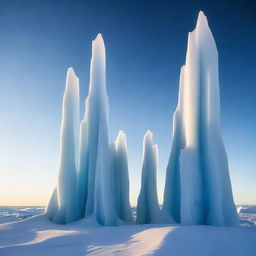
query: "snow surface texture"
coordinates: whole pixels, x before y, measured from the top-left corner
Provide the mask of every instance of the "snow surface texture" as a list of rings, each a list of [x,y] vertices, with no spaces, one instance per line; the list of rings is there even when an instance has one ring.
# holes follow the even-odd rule
[[[1,206],[0,209],[0,224],[6,223],[15,222],[22,220],[25,220],[34,216],[42,214],[45,212],[45,207],[39,206]],[[254,213],[255,205],[240,205],[238,206],[237,207],[237,211],[239,215],[240,222],[240,226],[252,227],[256,227],[256,213]],[[136,207],[132,207],[132,213],[135,220],[136,218]],[[243,209],[247,212],[246,213],[242,213],[244,212],[240,210]]]
[[[153,144],[153,134],[148,130],[144,137],[143,146],[143,160],[142,169],[141,188],[140,193],[138,198],[137,209],[137,215],[136,224],[142,224],[155,223],[160,222],[160,210],[158,202],[157,191],[157,183],[156,176],[158,160],[158,149],[157,145]]]
[[[233,200],[226,153],[224,147],[220,134],[220,103],[218,73],[218,55],[217,48],[206,18],[202,11],[200,12],[198,18],[195,30],[188,35],[188,42],[186,58],[186,64],[181,68],[178,106],[174,114],[173,123],[173,143],[167,171],[164,196],[163,211],[166,219],[169,220],[168,216],[172,216],[176,222],[187,225],[200,224],[223,226],[233,226],[238,225],[238,218],[235,206]]]
[[[159,224],[137,225],[126,225],[115,227],[87,226],[84,219],[68,225],[58,225],[47,220],[46,216],[37,216],[24,221],[13,223],[0,225],[0,256],[54,256],[59,255],[64,256],[68,256],[72,255],[77,256],[94,255],[101,256],[111,255],[122,256],[141,256],[145,255],[166,256],[186,256],[190,255],[203,256],[225,256],[229,255],[236,256],[255,256],[256,248],[256,228],[236,227],[193,226],[164,226]]]
[[[171,154],[167,169],[163,208],[160,212],[157,196],[156,178],[158,147],[152,143],[152,134],[148,131],[144,138],[144,146],[141,189],[138,201],[136,223],[180,223],[186,225],[195,225],[200,224],[223,226],[235,226],[239,223],[235,206],[233,200],[226,153],[220,134],[220,103],[218,73],[218,54],[214,39],[208,25],[206,17],[200,11],[195,30],[189,34],[186,60],[186,64],[181,68],[178,105],[173,118],[174,133]],[[80,140],[79,144],[79,83],[73,69],[69,69],[67,75],[66,89],[64,94],[61,133],[61,154],[58,184],[51,197],[46,212],[50,219],[56,223],[65,224],[84,218],[107,226],[134,222],[129,201],[129,181],[126,138],[124,133],[120,132],[115,143],[109,144],[108,131],[109,107],[106,86],[106,67],[105,46],[100,33],[92,43],[92,56],[91,60],[89,94],[85,102],[85,115],[80,126]]]

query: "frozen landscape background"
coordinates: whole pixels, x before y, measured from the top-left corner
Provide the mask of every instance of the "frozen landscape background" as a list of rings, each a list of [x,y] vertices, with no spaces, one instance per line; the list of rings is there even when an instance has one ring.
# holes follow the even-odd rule
[[[39,206],[0,206],[0,224],[18,221],[24,220],[33,216],[39,215],[44,213],[45,207]],[[240,225],[242,226],[255,227],[256,225],[256,205],[237,205],[237,210],[239,214],[240,220]],[[134,218],[136,214],[136,207],[132,207],[133,214]]]
[[[148,127],[154,134],[154,142],[159,146],[159,164],[157,181],[159,201],[162,205],[166,168],[169,159],[172,140],[172,116],[177,104],[179,77],[179,69],[184,63],[187,44],[187,33],[193,30],[199,10],[203,10],[207,16],[216,41],[219,54],[221,97],[221,131],[229,158],[230,173],[235,204],[255,204],[256,157],[255,134],[256,129],[255,108],[256,33],[254,33],[256,24],[256,4],[253,0],[179,1],[153,0],[145,5],[145,1],[127,2],[111,0],[79,1],[65,0],[61,1],[15,0],[2,0],[0,4],[0,85],[0,111],[2,123],[0,134],[1,177],[0,182],[0,205],[46,205],[56,184],[60,142],[59,135],[61,119],[61,106],[67,68],[72,66],[80,80],[81,90],[80,108],[84,110],[83,101],[88,92],[89,76],[89,64],[91,56],[91,41],[101,31],[105,41],[107,52],[107,80],[110,105],[109,138],[114,141],[119,130],[123,129],[127,136],[131,191],[130,200],[132,205],[136,205],[140,187],[142,146],[142,139]]]
[[[192,11],[181,0],[179,12],[170,4],[164,13],[155,15],[167,2],[163,1],[159,4],[152,1],[147,7],[153,11],[143,16],[145,6],[142,0],[138,5],[128,8],[131,12],[141,10],[125,21],[116,32],[108,19],[101,19],[107,14],[112,17],[125,6],[112,10],[117,5],[114,1],[101,6],[90,4],[83,6],[80,1],[69,8],[63,0],[63,9],[46,1],[26,10],[29,22],[23,27],[19,27],[18,31],[25,35],[28,45],[50,45],[52,23],[41,29],[41,25],[45,22],[45,15],[56,17],[52,7],[56,8],[66,40],[55,42],[64,57],[66,47],[70,53],[57,64],[53,55],[49,54],[51,62],[32,54],[33,63],[42,63],[41,68],[49,79],[48,83],[27,65],[23,65],[27,70],[21,74],[13,67],[20,60],[28,60],[26,54],[34,50],[29,46],[25,52],[15,29],[0,27],[3,40],[0,44],[8,49],[19,49],[25,56],[18,56],[7,51],[0,58],[4,64],[3,71],[4,89],[0,95],[13,94],[11,98],[14,102],[11,108],[3,99],[3,124],[11,124],[16,129],[12,130],[5,126],[0,134],[6,139],[2,144],[2,175],[0,181],[0,204],[13,204],[18,201],[23,205],[36,202],[45,205],[44,196],[37,196],[38,190],[44,194],[54,188],[46,209],[34,206],[0,207],[0,255],[6,256],[107,255],[130,256],[154,255],[160,256],[173,255],[222,256],[256,256],[256,206],[250,204],[255,203],[255,121],[252,117],[254,98],[253,50],[246,52],[253,40],[244,40],[251,31],[245,26],[254,24],[252,16],[253,10],[239,1],[225,3],[223,7],[227,14],[214,2],[214,6],[199,6],[191,2]],[[59,75],[68,69],[64,95],[61,127],[59,172],[57,182],[53,183],[52,166],[43,166],[39,160],[45,157],[39,139],[45,140],[46,152],[57,159],[49,143],[57,135],[49,131],[58,124],[50,121],[55,116],[40,114],[33,105],[34,114],[30,111],[32,122],[26,122],[29,114],[21,115],[19,110],[11,112],[27,103],[28,99],[36,100],[35,93],[27,89],[21,77],[27,75],[35,88],[39,85],[45,89],[45,95],[38,92],[43,101],[39,108],[46,110],[51,101],[57,101],[48,109],[53,113],[59,103],[54,92],[54,83],[60,84],[51,77]],[[174,36],[180,39],[177,27],[191,17],[187,14],[201,9],[209,10],[210,20],[219,20],[211,27],[216,33],[216,41],[219,54],[203,13],[199,13],[196,29],[189,33],[185,65],[181,68],[178,103],[173,120],[173,131],[167,124],[177,99],[176,80],[172,78],[181,60],[173,53],[178,51],[171,42]],[[86,35],[95,39],[95,29],[107,36],[107,63],[105,57],[105,46],[100,33],[93,42],[90,75],[89,93],[85,103],[85,112],[78,132],[81,102],[85,83],[83,71],[87,64],[77,62],[77,56],[84,57],[78,46],[76,54],[72,53],[70,38],[79,41],[84,28],[80,32],[81,17],[86,17],[91,29]],[[218,74],[218,63],[220,67],[221,102],[225,103],[222,112],[224,143],[227,147],[236,206],[233,201],[228,163],[221,138]],[[172,147],[167,169],[164,198],[157,199],[157,193],[163,195],[163,175],[172,141]],[[6,6],[1,23],[10,25],[13,9]],[[132,206],[138,197],[137,209],[129,207],[129,175],[131,176]],[[144,25],[133,34],[136,14],[139,21],[144,16]],[[122,57],[116,63],[119,68],[113,68],[117,55],[127,51],[126,59]],[[141,155],[138,149],[143,134],[142,168],[138,170],[141,165]],[[92,8],[87,14],[75,12],[81,7]],[[33,37],[33,26],[27,29],[30,23],[41,32]],[[123,25],[129,20],[134,20],[130,24],[130,34]],[[139,59],[147,55],[147,69]],[[162,151],[157,171],[158,146]],[[108,115],[111,111],[111,128],[108,132]],[[126,132],[131,155],[127,156]],[[36,18],[37,22],[30,22],[30,11]],[[34,144],[33,150],[27,151],[31,139]],[[240,29],[232,23],[238,20],[242,24]],[[115,129],[121,130],[113,144],[113,135],[117,134]],[[132,50],[126,42],[136,41]],[[53,74],[48,71],[53,62],[52,70],[61,69]],[[8,122],[8,117],[15,117],[16,123]],[[240,12],[230,8],[229,4],[234,4]],[[11,90],[18,82],[20,90]],[[155,24],[169,24],[160,29]],[[172,66],[168,66],[170,55],[173,59]],[[40,133],[46,126],[48,135]],[[71,25],[62,23],[66,20],[71,21]],[[108,99],[106,84],[109,92],[112,96]],[[128,176],[128,158],[131,171]],[[136,216],[136,225],[130,220]],[[225,48],[225,35],[229,40]],[[81,140],[78,150],[78,133]],[[22,156],[21,150],[30,154]],[[44,189],[37,184],[47,184]],[[114,102],[109,110],[108,102]],[[90,13],[96,14],[97,19],[93,18]],[[156,137],[149,130],[145,133],[148,128],[152,129]],[[123,37],[123,42],[114,40]],[[99,25],[103,20],[106,27]],[[236,43],[241,40],[243,47]],[[148,51],[143,51],[149,43]],[[128,61],[134,69],[129,69]],[[249,205],[239,205],[240,201]],[[44,3],[51,9],[46,10]],[[238,13],[243,13],[239,20]],[[156,31],[151,34],[153,26]],[[188,29],[183,27],[181,33]],[[57,33],[57,41],[61,36]],[[157,175],[160,181],[156,182]]]

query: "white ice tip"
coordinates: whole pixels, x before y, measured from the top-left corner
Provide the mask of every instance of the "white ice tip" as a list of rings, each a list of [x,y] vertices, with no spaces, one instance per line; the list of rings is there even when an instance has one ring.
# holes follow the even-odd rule
[[[120,130],[118,134],[118,136],[125,136],[125,132],[124,134],[123,130]]]
[[[120,130],[117,137],[117,141],[126,141],[126,134],[121,130]]]
[[[104,55],[105,53],[105,47],[103,38],[101,34],[100,32],[96,37],[95,40],[92,41],[92,51],[94,56],[94,53],[99,52],[102,54],[100,55]]]
[[[150,129],[148,129],[146,133],[147,135],[147,133],[151,133]]]
[[[104,41],[102,36],[101,33],[98,33],[98,34],[95,39],[94,42],[95,40],[95,44],[104,44]]]
[[[69,67],[67,71],[67,74],[70,75],[75,75],[75,73],[72,67]]]
[[[67,77],[72,78],[78,79],[78,78],[73,68],[71,67],[69,67],[67,71]]]
[[[148,143],[151,143],[152,145],[153,141],[153,133],[148,129],[144,137],[144,141]]]
[[[208,25],[207,17],[205,15],[203,11],[200,11],[198,15],[196,26],[197,27],[198,27],[204,24]]]
[[[71,88],[75,86],[76,88],[77,84],[78,86],[79,80],[74,71],[72,67],[69,67],[67,71],[66,80],[66,88]]]
[[[115,141],[115,144],[117,148],[122,144],[126,146],[126,134],[121,130],[120,130],[117,137]]]
[[[98,33],[95,40],[100,40],[101,39],[102,41],[103,37],[102,39],[102,34],[100,33]]]

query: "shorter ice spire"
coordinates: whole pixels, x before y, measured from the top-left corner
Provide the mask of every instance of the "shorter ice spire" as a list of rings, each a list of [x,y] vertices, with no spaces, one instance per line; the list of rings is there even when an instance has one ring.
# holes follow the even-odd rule
[[[73,69],[69,68],[67,72],[66,81],[66,86],[63,98],[62,118],[61,129],[60,164],[59,168],[58,183],[57,187],[54,191],[46,211],[49,217],[55,222],[61,224],[65,224],[77,220],[79,216],[77,204],[77,179],[78,157],[79,123],[79,81]]]
[[[120,219],[121,220],[128,224],[130,224],[134,222],[133,218],[130,204],[129,199],[129,175],[128,170],[127,149],[126,136],[123,131],[119,131],[118,135],[115,141],[111,147],[113,162],[114,170],[115,190],[115,194],[116,198],[115,198],[117,214]]]
[[[138,198],[137,209],[137,216],[136,223],[140,224],[155,223],[160,222],[160,210],[158,202],[157,191],[157,183],[156,176],[158,160],[158,148],[156,144],[153,144],[153,134],[148,130],[144,136],[143,145],[143,158],[142,169],[141,188],[140,193]]]

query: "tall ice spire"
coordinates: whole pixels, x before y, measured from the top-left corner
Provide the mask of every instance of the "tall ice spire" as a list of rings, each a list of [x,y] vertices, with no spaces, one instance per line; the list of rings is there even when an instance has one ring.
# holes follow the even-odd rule
[[[169,163],[167,169],[163,208],[164,216],[171,216],[178,222],[185,224],[232,225],[238,225],[238,220],[236,210],[233,200],[229,174],[227,157],[220,133],[220,106],[219,85],[218,62],[218,54],[215,42],[206,18],[203,12],[199,12],[198,18],[195,30],[189,34],[186,58],[186,62],[184,66],[181,70],[179,99],[177,108],[174,114],[173,123],[174,131],[172,148]]]
[[[103,38],[99,33],[92,44],[92,54],[90,70],[90,77],[89,94],[86,100],[85,115],[84,119],[81,124],[80,133],[80,156],[79,173],[78,177],[79,183],[78,190],[79,192],[80,212],[82,216],[93,216],[101,225],[115,225],[117,222],[117,217],[115,209],[115,198],[114,191],[113,172],[108,134],[108,128],[109,110],[108,97],[106,91],[105,48]]]

